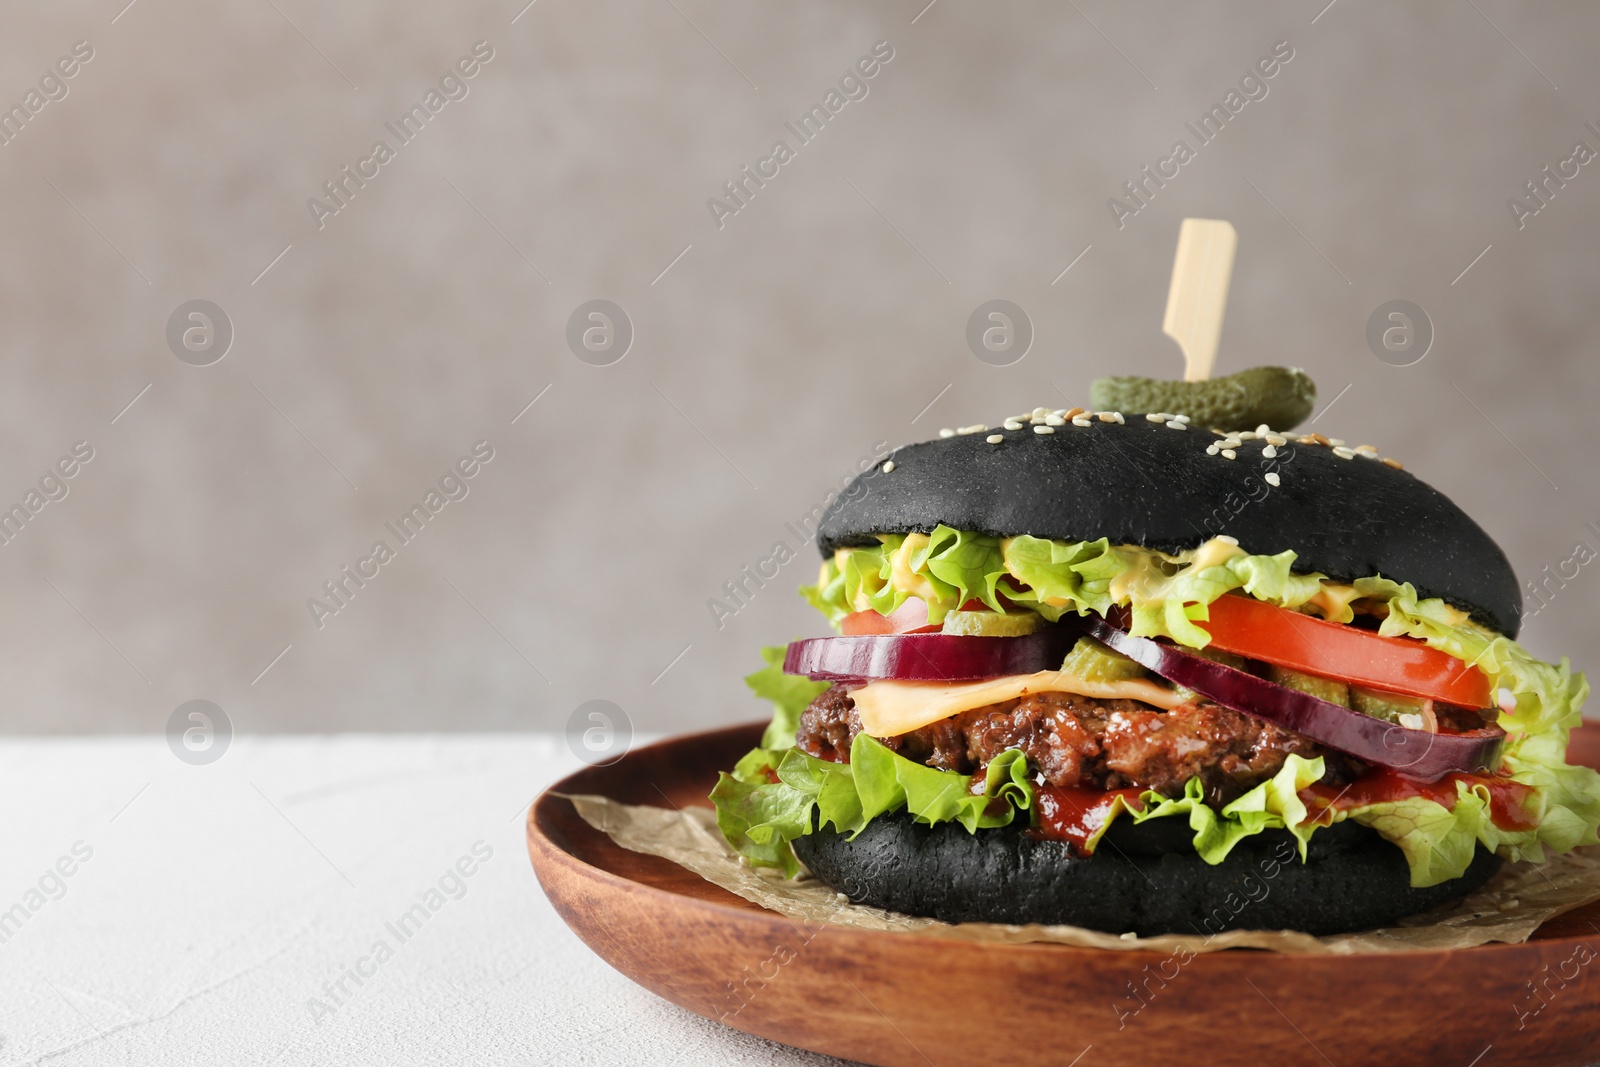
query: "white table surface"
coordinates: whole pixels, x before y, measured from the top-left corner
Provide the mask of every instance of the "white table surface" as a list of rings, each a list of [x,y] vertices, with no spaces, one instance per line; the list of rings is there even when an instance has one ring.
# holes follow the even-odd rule
[[[237,738],[217,763],[192,767],[173,757],[164,737],[0,740],[0,937],[0,1035],[0,1065],[437,1063],[831,1064],[831,1060],[759,1040],[690,1014],[635,986],[591,953],[559,920],[537,884],[524,846],[522,814],[533,793],[579,764],[558,735],[348,736]],[[477,844],[493,853],[403,944],[386,929]],[[382,939],[394,953],[358,986],[348,978],[342,1005],[323,990]],[[13,933],[4,924],[5,910],[40,904]],[[47,876],[64,856],[70,877]],[[73,849],[90,857],[74,868]]]

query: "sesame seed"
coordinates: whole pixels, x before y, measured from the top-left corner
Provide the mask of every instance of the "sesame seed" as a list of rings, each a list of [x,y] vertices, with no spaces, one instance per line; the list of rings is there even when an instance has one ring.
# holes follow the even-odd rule
[[[1186,424],[1192,421],[1190,416],[1185,414],[1175,414],[1170,417],[1174,420],[1182,422]]]
[[[992,445],[1001,443],[1005,439],[1003,434],[997,434],[999,433],[990,435],[985,438],[986,442]]]
[[[959,428],[957,432],[959,434],[966,435],[988,431],[988,426],[984,424],[975,424],[970,426]]]
[[[1376,458],[1378,450],[1375,446],[1369,444],[1356,447],[1354,451],[1360,454],[1365,455],[1371,458]]]
[[[1263,436],[1270,433],[1271,429],[1267,424],[1263,423],[1258,426],[1255,432],[1258,436]]]
[[[1337,457],[1348,460],[1354,458],[1355,452],[1349,448],[1341,447],[1336,447],[1331,450]]]
[[[1046,425],[1053,426],[1061,426],[1065,424],[1065,420],[1058,415],[1052,414],[1045,419]]]
[[[1237,458],[1237,454],[1235,450],[1230,448],[1222,450],[1221,454],[1228,460],[1234,460]]]
[[[1116,413],[1107,411],[1096,412],[1096,416],[1101,422],[1110,423],[1116,421]]]
[[[1282,446],[1287,444],[1287,439],[1281,435],[1275,434],[1266,434],[1265,438],[1271,446]]]
[[[1003,424],[1003,429],[1014,431],[1022,428],[1022,423],[1014,419],[1007,419]]]
[[[1046,435],[1053,434],[1055,431],[1054,427],[1047,425],[1036,425],[1033,427],[1035,434]]]
[[[1258,435],[1251,431],[1242,431],[1234,434],[1234,437],[1241,441],[1246,441],[1255,439]]]
[[[1268,444],[1262,449],[1262,456],[1269,459],[1274,458],[1277,454],[1277,450],[1275,446]]]
[[[1074,407],[1062,412],[1063,418],[1070,420],[1085,414],[1085,409],[1078,407]]]
[[[1115,411],[1111,413],[1116,423],[1120,425],[1125,425],[1125,419],[1122,413]]]
[[[1269,472],[1264,475],[1265,482],[1274,487],[1278,487],[1281,483],[1280,476],[1274,472]]]
[[[1335,447],[1343,447],[1346,443],[1344,440],[1336,438],[1328,438],[1324,441],[1329,445]]]
[[[885,474],[890,473],[895,469],[896,465],[893,460],[885,462],[882,466],[882,470]]]
[[[1177,430],[1184,430],[1188,427],[1185,423],[1176,419],[1171,419],[1164,424],[1168,427],[1166,428]]]
[[[1403,466],[1402,463],[1389,457],[1384,457],[1381,461],[1384,465],[1397,470],[1402,470]]]
[[[1165,414],[1159,413],[1150,413],[1145,416],[1148,421],[1156,423],[1164,423],[1167,417]]]
[[[1091,421],[1086,417],[1079,416],[1072,419],[1071,421],[1074,426],[1085,428],[1091,426]]]
[[[1041,421],[1050,413],[1048,408],[1038,407],[1031,412],[1030,417],[1034,420]]]
[[[1206,453],[1208,455],[1215,455],[1220,451],[1220,447],[1218,443],[1214,442],[1207,446]]]
[[[1238,539],[1232,535],[1220,534],[1215,539],[1237,547],[1239,543]]]
[[[955,430],[948,428],[942,428],[939,432],[939,438],[949,438],[955,436],[956,432]]]

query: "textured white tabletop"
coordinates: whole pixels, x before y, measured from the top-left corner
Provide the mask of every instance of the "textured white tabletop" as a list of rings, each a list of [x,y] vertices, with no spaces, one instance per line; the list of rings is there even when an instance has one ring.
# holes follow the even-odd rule
[[[436,1063],[820,1064],[837,1062],[753,1038],[680,1010],[630,983],[595,956],[561,923],[536,883],[524,844],[522,813],[534,793],[578,764],[559,735],[347,736],[237,738],[217,763],[192,767],[175,758],[163,737],[0,741],[0,1065]]]

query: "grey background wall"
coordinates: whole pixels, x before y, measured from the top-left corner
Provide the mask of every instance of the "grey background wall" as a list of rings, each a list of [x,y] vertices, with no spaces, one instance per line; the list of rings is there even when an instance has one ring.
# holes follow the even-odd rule
[[[614,700],[643,732],[686,729],[759,715],[739,683],[760,647],[819,629],[792,589],[815,573],[809,548],[719,629],[706,602],[773,545],[881,440],[900,443],[1026,408],[1085,400],[1090,380],[1112,372],[1175,374],[1181,364],[1159,329],[1178,222],[1186,214],[1232,219],[1241,239],[1218,373],[1268,361],[1305,366],[1321,385],[1319,429],[1397,456],[1480,518],[1527,578],[1600,541],[1595,418],[1600,164],[1586,165],[1520,228],[1506,201],[1582,142],[1600,150],[1599,9],[1583,3],[1263,4],[957,3],[754,5],[537,0],[426,6],[277,0],[232,5],[117,0],[9,9],[0,38],[0,102],[18,103],[79,40],[94,52],[0,151],[0,501],[16,503],[80,440],[94,455],[0,552],[0,726],[9,731],[158,731],[182,701],[214,699],[242,730],[560,728],[583,700]],[[1106,202],[1178,140],[1281,40],[1294,58],[1120,228]],[[1572,563],[1578,574],[1525,628],[1535,651],[1600,664],[1599,569]],[[963,340],[968,314],[991,297],[1024,307],[1036,332],[1030,353],[1006,368],[980,363]],[[1379,361],[1363,339],[1369,314],[1394,297],[1422,305],[1437,333],[1426,359],[1405,368]],[[578,360],[565,340],[572,311],[598,297],[623,307],[635,333],[625,359],[602,368]],[[192,298],[218,304],[235,334],[225,357],[205,367],[179,361],[166,340],[169,315]],[[385,530],[480,440],[494,455],[409,545]],[[894,55],[809,144],[786,130],[881,40]],[[482,40],[493,53],[407,144],[386,130]],[[782,138],[795,157],[719,226],[706,202]],[[306,603],[383,538],[397,553],[334,614],[316,619]],[[306,204],[348,165],[377,171],[320,225]],[[381,137],[395,157],[362,165]]]

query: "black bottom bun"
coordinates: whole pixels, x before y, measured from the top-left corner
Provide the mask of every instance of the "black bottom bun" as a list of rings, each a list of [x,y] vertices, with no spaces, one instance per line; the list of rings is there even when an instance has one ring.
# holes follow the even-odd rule
[[[1169,817],[1136,825],[1129,819],[1117,819],[1092,857],[1074,857],[1063,843],[1037,838],[1018,826],[981,830],[974,835],[955,822],[925,827],[902,812],[875,818],[855,840],[826,827],[794,841],[795,852],[819,880],[859,904],[951,922],[1066,924],[1111,933],[1211,935],[1229,929],[1293,929],[1320,936],[1380,927],[1461,896],[1483,885],[1502,862],[1481,846],[1463,877],[1426,888],[1412,888],[1403,853],[1372,830],[1349,821],[1316,831],[1310,839],[1307,863],[1300,863],[1292,835],[1277,829],[1242,840],[1221,865],[1208,865],[1194,852],[1187,820]]]

